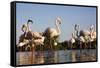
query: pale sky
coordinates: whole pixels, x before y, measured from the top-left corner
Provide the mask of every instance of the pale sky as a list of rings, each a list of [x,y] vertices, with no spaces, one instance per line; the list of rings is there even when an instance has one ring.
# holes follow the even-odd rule
[[[22,33],[21,28],[22,25],[26,23],[28,19],[32,19],[34,22],[35,23],[31,24],[31,27],[32,31],[43,32],[44,32],[47,27],[55,28],[55,18],[59,16],[60,18],[61,16],[62,22],[62,23],[60,27],[61,31],[60,40],[61,41],[67,40],[71,38],[71,34],[74,30],[74,26],[75,24],[79,24],[80,25],[80,29],[86,30],[91,24],[94,24],[95,26],[96,22],[96,8],[94,7],[88,7],[72,6],[67,6],[53,5],[37,4],[21,3],[17,3],[16,8],[16,23],[17,33],[16,31],[17,42],[18,44],[19,37]]]

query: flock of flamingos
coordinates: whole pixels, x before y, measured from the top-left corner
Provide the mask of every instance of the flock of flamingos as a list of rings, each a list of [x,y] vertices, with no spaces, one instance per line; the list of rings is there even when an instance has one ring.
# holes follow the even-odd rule
[[[61,32],[59,27],[61,23],[62,24],[60,16],[59,18],[58,16],[55,20],[55,28],[48,27],[45,31],[40,33],[38,32],[32,32],[32,31],[29,25],[31,22],[33,25],[33,21],[29,19],[26,24],[23,24],[22,26],[22,30],[23,34],[19,37],[19,43],[17,45],[17,50],[18,48],[20,52],[23,48],[25,50],[30,49],[34,49],[35,47],[36,46],[41,45],[46,46],[44,45],[48,45],[49,48],[52,49],[52,45],[55,46],[59,45],[59,41],[55,40],[60,36]],[[74,32],[72,34],[72,38],[67,41],[63,42],[63,43],[67,42],[65,45],[69,47],[70,49],[79,48],[96,48],[96,40],[97,42],[96,37],[96,33],[94,25],[91,25],[88,30],[82,30],[78,29],[81,27],[77,24],[75,24],[74,28]],[[48,40],[50,42],[45,42]]]

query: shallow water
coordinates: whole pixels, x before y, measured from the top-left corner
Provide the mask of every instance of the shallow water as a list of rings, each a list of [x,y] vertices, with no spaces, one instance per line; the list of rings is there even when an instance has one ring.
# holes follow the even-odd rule
[[[37,64],[52,63],[57,63],[70,62],[85,61],[95,61],[96,59],[96,49],[83,49],[81,50],[66,50],[52,51],[40,51],[26,52],[17,52],[17,56],[16,61],[17,59],[16,63],[17,61],[17,65],[22,65]]]

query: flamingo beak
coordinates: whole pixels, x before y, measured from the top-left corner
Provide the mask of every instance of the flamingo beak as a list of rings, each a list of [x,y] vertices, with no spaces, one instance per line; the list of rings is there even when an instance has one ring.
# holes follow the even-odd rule
[[[29,19],[27,22],[29,22],[33,24],[33,21]]]

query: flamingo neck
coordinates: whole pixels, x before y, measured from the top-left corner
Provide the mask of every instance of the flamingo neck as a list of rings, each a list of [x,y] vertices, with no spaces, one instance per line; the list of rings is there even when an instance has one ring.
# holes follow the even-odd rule
[[[61,32],[59,26],[59,25],[56,21],[56,25],[55,23],[56,27],[56,29],[59,35]]]
[[[31,31],[29,24],[27,24],[27,32],[30,32],[28,31],[32,32]]]

